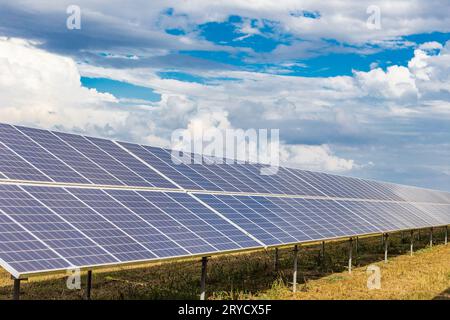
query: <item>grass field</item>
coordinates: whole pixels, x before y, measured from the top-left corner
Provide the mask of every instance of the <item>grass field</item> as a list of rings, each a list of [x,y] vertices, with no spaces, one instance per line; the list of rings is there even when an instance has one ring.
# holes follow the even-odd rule
[[[380,236],[359,240],[358,255],[354,254],[354,269],[350,276],[346,268],[348,261],[348,242],[327,243],[324,260],[320,253],[320,245],[300,247],[299,258],[298,292],[293,295],[290,284],[292,277],[292,249],[280,249],[279,272],[274,271],[274,250],[222,256],[211,258],[208,264],[207,294],[209,299],[450,299],[450,245],[443,246],[443,230],[435,230],[434,235],[435,245],[429,249],[429,231],[421,231],[421,241],[415,240],[416,251],[413,257],[409,257],[409,232],[402,241],[401,233],[390,235],[389,261],[386,265],[382,260],[384,255]],[[138,268],[126,268],[93,272],[92,299],[198,299],[199,292],[200,264],[198,260],[149,265]],[[65,274],[33,278],[21,284],[21,299],[83,299],[84,290],[67,290]],[[375,264],[381,268],[381,290],[368,290],[366,284],[367,280],[366,267],[371,264]],[[12,292],[12,279],[3,269],[0,273],[0,299],[10,299]]]

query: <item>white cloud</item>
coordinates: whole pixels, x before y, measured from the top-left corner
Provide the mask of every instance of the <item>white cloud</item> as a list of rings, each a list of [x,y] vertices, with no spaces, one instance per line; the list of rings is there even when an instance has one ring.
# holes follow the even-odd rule
[[[373,69],[368,72],[355,72],[355,76],[359,86],[361,87],[368,96],[381,97],[388,99],[401,99],[418,98],[419,92],[416,86],[415,81],[409,69],[404,66],[389,66],[386,71],[385,71],[380,68]]]
[[[420,45],[419,46],[418,48],[425,51],[430,50],[442,49],[444,47],[439,42],[433,41],[431,42],[427,42]]]
[[[164,0],[155,0],[151,1],[137,0],[130,2],[125,8],[121,1],[114,0],[105,5],[104,1],[80,0],[76,2],[81,8],[82,16],[88,23],[83,25],[87,28],[91,25],[98,27],[90,31],[111,41],[118,39],[110,39],[109,35],[122,36],[131,35],[136,39],[141,39],[142,47],[151,46],[155,43],[162,44],[168,49],[181,48],[211,49],[215,47],[199,38],[196,28],[199,24],[226,21],[230,15],[239,15],[246,18],[256,19],[260,23],[265,20],[276,22],[277,33],[290,33],[304,40],[336,39],[337,41],[359,45],[370,43],[386,46],[397,45],[410,45],[398,38],[407,35],[437,31],[450,32],[450,16],[445,13],[450,12],[450,2],[438,0],[399,0],[394,2],[387,0],[380,0],[375,3],[371,0],[348,1],[344,0],[332,0],[324,2],[313,0],[276,0],[250,1],[232,0],[226,1],[194,0],[190,1]],[[43,15],[48,13],[51,18],[60,15],[62,20],[66,17],[65,8],[73,2],[69,0],[55,1],[40,1],[18,0],[8,4],[9,8],[21,9],[26,8],[31,12]],[[370,5],[379,6],[381,13],[381,30],[369,30],[366,24],[369,15],[366,11]],[[177,38],[167,35],[163,29],[180,28],[188,31],[187,35]],[[244,22],[240,27],[242,33],[248,35],[256,34],[260,30]],[[317,12],[321,16],[315,19],[294,14],[300,12]],[[168,8],[175,8],[172,15],[160,15]]]
[[[117,100],[110,94],[106,94],[82,87],[80,81],[80,77],[76,65],[72,59],[59,56],[37,49],[24,40],[0,38],[0,114],[2,121],[33,124],[47,127],[62,124],[73,129],[78,127],[116,125],[126,117],[126,112],[109,113],[105,108],[110,104],[115,104]]]
[[[416,49],[415,54],[407,67],[394,65],[384,70],[378,67],[366,72],[355,72],[353,76],[344,76],[324,78],[296,77],[237,71],[206,71],[197,73],[205,77],[232,77],[239,81],[222,81],[212,85],[182,82],[175,80],[161,79],[153,75],[155,71],[150,69],[109,70],[82,66],[81,70],[102,76],[120,79],[134,79],[135,83],[153,88],[163,96],[163,101],[157,105],[160,113],[159,119],[167,129],[174,129],[173,124],[177,123],[177,128],[194,127],[200,122],[190,119],[203,119],[207,128],[221,123],[233,128],[279,128],[290,140],[286,146],[299,149],[308,154],[312,153],[326,160],[320,161],[313,156],[306,156],[305,159],[313,159],[322,170],[351,170],[358,168],[371,161],[370,154],[356,162],[344,156],[337,156],[332,151],[335,146],[319,138],[330,129],[329,138],[356,139],[361,135],[364,139],[377,140],[379,134],[392,135],[392,143],[406,133],[391,123],[397,119],[411,119],[415,126],[420,125],[417,119],[439,118],[441,121],[449,118],[448,97],[445,92],[450,92],[450,52],[448,43],[438,53]],[[306,166],[305,161],[296,156],[295,151],[291,150],[282,159],[291,163],[297,161]],[[164,122],[164,114],[172,115],[176,104],[184,111],[176,111],[174,117],[183,121]],[[306,138],[315,141],[317,148],[308,149],[296,141],[302,141]],[[214,112],[226,119],[216,123],[206,116]],[[167,103],[169,97],[181,99],[172,105]],[[159,127],[158,132],[164,137],[163,130]],[[425,48],[438,47],[434,44]],[[191,107],[181,107],[186,104]]]
[[[340,172],[357,169],[370,161],[370,156],[356,160],[334,152],[336,146],[325,141],[314,142],[312,146],[304,144],[303,139],[318,139],[330,129],[330,137],[336,136],[353,137],[366,134],[368,129],[383,130],[383,122],[394,117],[410,117],[438,115],[441,120],[449,117],[448,99],[439,94],[450,91],[449,66],[450,52],[448,43],[438,54],[432,55],[418,48],[408,67],[393,66],[385,70],[378,68],[365,72],[357,72],[352,76],[321,78],[292,77],[257,73],[232,71],[204,71],[200,76],[226,77],[237,78],[239,81],[220,81],[212,85],[185,82],[158,78],[156,70],[139,68],[129,69],[111,69],[75,64],[71,59],[37,49],[31,43],[12,39],[1,39],[0,44],[0,116],[2,121],[79,131],[157,145],[168,145],[172,131],[181,128],[195,131],[199,128],[279,128],[288,142],[281,145],[283,161],[310,169]],[[99,93],[82,87],[80,83],[80,71],[82,75],[105,77],[149,87],[161,95],[161,101],[146,105],[123,108],[112,95]]]
[[[355,164],[353,160],[340,158],[334,155],[333,154],[329,146],[325,145],[318,146],[300,145],[285,145],[281,147],[280,157],[281,161],[300,168],[321,171],[342,172],[349,171],[354,168]]]
[[[7,122],[33,125],[48,128],[63,128],[67,130],[76,130],[93,134],[107,135],[120,138],[125,135],[129,139],[159,145],[168,145],[172,129],[183,128],[193,132],[215,128],[222,130],[232,128],[225,108],[210,108],[211,99],[207,99],[201,104],[195,95],[187,95],[188,91],[202,93],[195,85],[187,88],[180,83],[179,93],[168,94],[168,89],[161,89],[162,99],[148,110],[143,107],[122,109],[113,96],[82,87],[77,66],[70,58],[66,58],[37,49],[28,42],[15,39],[0,39],[0,99],[1,103],[0,116],[2,121]],[[343,165],[333,165],[331,160],[339,162],[337,157],[330,156],[330,150],[322,154],[328,159],[321,160],[328,170],[341,169]],[[153,79],[162,85],[166,81]],[[291,156],[285,154],[285,159],[290,160]],[[298,153],[293,156],[299,158]],[[317,157],[310,159],[315,161]],[[215,96],[220,99],[220,95]]]

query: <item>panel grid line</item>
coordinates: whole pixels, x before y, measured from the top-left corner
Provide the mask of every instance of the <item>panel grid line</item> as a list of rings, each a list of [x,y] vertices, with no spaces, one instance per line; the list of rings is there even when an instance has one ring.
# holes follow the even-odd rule
[[[3,210],[1,209],[0,208],[0,212],[10,219],[12,221],[18,226],[22,229],[28,234],[30,235],[39,242],[51,251],[57,256],[68,263],[70,266],[75,267],[71,262],[61,255],[55,250],[48,245],[42,240],[34,234],[34,233],[17,221]]]
[[[120,261],[120,260],[96,242],[93,240],[83,232],[77,228],[63,217],[52,209],[47,206],[37,198],[25,189],[21,187],[20,186],[21,190],[22,190],[30,196],[36,201],[49,210],[54,214],[57,216],[66,223],[76,230],[86,238],[103,250],[105,253],[113,257],[116,261]]]

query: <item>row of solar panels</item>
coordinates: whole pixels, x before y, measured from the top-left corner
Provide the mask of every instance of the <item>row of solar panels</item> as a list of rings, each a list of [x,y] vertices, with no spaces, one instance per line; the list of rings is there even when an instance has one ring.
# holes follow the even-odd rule
[[[289,195],[394,201],[441,203],[450,205],[450,193],[438,191],[314,172],[283,167],[279,167],[276,175],[261,175],[261,165],[248,163],[218,164],[206,164],[216,161],[210,157],[202,157],[202,164],[182,164],[174,162],[170,150],[83,136],[24,127],[0,124],[0,180],[13,180],[94,185],[101,186],[117,186],[196,190],[223,192]]]
[[[224,195],[180,192],[28,185],[24,184],[0,184],[0,264],[16,277],[76,267],[95,267],[196,255],[203,255],[232,251],[384,232],[450,224],[450,205],[440,204],[418,204],[372,201],[364,201],[262,196]]]

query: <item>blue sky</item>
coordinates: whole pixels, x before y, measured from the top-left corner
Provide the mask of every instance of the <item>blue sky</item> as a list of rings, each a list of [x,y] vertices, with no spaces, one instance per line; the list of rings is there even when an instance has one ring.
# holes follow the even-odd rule
[[[171,1],[131,1],[126,9],[114,0],[107,6],[99,1],[80,1],[81,30],[67,30],[66,25],[68,2],[0,2],[1,63],[10,80],[2,85],[10,91],[24,92],[19,99],[10,97],[6,90],[0,90],[0,100],[7,101],[0,120],[161,145],[167,144],[174,128],[192,129],[200,124],[206,128],[279,128],[281,132],[283,159],[291,165],[355,176],[450,190],[450,134],[448,129],[450,121],[450,19],[447,14],[450,4],[445,1],[412,1],[380,2],[380,27],[373,29],[368,25],[370,1],[330,1],[326,3],[311,1],[268,1],[265,6],[238,1],[221,4],[198,0],[194,3]],[[44,85],[37,89],[34,79]]]

